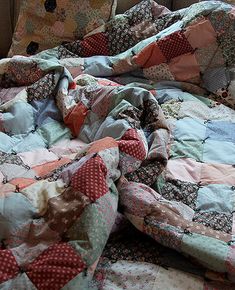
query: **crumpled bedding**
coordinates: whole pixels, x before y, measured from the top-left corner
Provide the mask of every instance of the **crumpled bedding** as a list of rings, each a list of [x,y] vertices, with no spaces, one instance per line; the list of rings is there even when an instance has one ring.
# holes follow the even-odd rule
[[[155,35],[154,29],[150,37],[143,36],[136,45],[115,56],[102,56],[80,57],[63,45],[28,58],[21,56],[0,60],[0,183],[0,238],[1,242],[0,259],[0,289],[86,289],[99,287],[90,281],[114,226],[118,210],[137,229],[165,247],[178,252],[203,269],[200,274],[208,279],[231,283],[235,280],[234,223],[234,202],[235,180],[234,156],[235,128],[234,46],[235,8],[216,0],[196,4],[179,12],[181,18]],[[147,265],[141,264],[143,271],[158,271]],[[120,260],[116,270],[129,266]],[[153,287],[170,287],[154,281]],[[162,272],[160,282],[168,276]],[[206,283],[198,288],[209,289]]]

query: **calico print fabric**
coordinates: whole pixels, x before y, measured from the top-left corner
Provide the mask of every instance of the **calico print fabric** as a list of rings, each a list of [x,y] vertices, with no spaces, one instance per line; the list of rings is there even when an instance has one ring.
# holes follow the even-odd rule
[[[10,56],[17,54],[24,55],[33,55],[45,49],[51,48],[60,44],[65,41],[70,41],[81,38],[88,33],[106,22],[115,15],[116,5],[116,0],[106,0],[98,1],[94,0],[84,1],[80,0],[76,1],[72,0],[44,0],[36,1],[38,0],[29,1],[23,0],[21,5],[20,14],[13,38],[13,43],[10,50],[9,55]]]

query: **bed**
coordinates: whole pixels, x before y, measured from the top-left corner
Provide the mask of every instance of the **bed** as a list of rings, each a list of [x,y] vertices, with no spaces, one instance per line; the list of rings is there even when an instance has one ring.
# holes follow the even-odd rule
[[[235,289],[235,235],[234,219],[235,183],[235,7],[231,4],[219,1],[202,1],[174,11],[152,0],[142,1],[121,14],[115,15],[116,1],[79,1],[83,8],[76,28],[72,24],[79,16],[71,9],[68,19],[60,1],[24,1],[8,56],[0,61],[0,289],[79,290],[118,290],[127,289],[160,290],[167,289],[200,290]],[[68,0],[66,7],[75,7],[74,0]],[[32,14],[40,26],[30,22]],[[81,14],[91,10],[88,18]]]

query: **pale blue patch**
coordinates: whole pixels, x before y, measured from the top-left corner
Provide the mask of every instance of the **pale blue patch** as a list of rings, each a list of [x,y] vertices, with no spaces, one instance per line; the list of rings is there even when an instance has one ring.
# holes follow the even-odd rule
[[[107,137],[112,137],[115,139],[120,139],[121,137],[130,127],[129,123],[125,120],[116,120],[111,117],[107,117],[105,121],[103,122],[95,135],[94,139],[97,140]]]
[[[26,134],[33,130],[35,128],[34,119],[33,109],[32,106],[25,102],[21,101],[15,103],[10,107],[8,112],[3,114],[3,122],[5,131],[9,134],[12,135]]]
[[[45,142],[42,139],[37,132],[32,132],[26,136],[22,135],[18,136],[18,141],[11,149],[11,151],[14,151],[18,153],[23,152],[30,151],[41,148],[45,148],[46,146]]]
[[[42,126],[42,125],[47,123],[53,120],[60,122],[63,120],[62,115],[55,103],[54,97],[49,98],[40,100],[33,100],[31,103],[34,109],[35,123],[38,127]]]
[[[2,132],[0,132],[0,151],[2,151],[7,153],[11,152],[12,147],[18,142],[20,141],[18,139],[13,137],[13,138]]]
[[[204,144],[203,151],[203,155],[202,159],[204,162],[211,163],[229,164],[234,165],[235,163],[235,144],[231,142],[226,142],[218,141],[207,139]]]
[[[206,131],[206,127],[203,121],[198,119],[192,119],[187,117],[177,121],[176,120],[174,134],[175,140],[182,140],[197,141],[204,140]]]
[[[214,211],[224,213],[230,213],[233,211],[232,200],[233,191],[230,186],[223,185],[219,184],[213,184],[200,188],[199,188],[196,208],[203,212],[206,211]]]
[[[208,137],[211,139],[219,141],[221,140],[222,141],[234,142],[235,144],[235,124],[230,122],[222,121],[212,121],[207,124],[206,137]]]
[[[106,56],[91,56],[93,57],[84,58],[84,65],[85,69],[84,72],[85,74],[89,74],[93,76],[111,76],[113,73],[113,71],[110,59]]]

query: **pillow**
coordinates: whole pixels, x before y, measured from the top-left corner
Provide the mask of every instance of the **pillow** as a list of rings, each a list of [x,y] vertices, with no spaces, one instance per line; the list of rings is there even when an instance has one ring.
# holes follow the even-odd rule
[[[81,38],[88,33],[106,22],[115,15],[117,0],[64,0],[23,0],[21,6],[20,13],[13,38],[13,42],[8,57],[16,54],[27,55],[33,55],[40,51],[57,46],[64,41],[72,41],[76,39]]]

